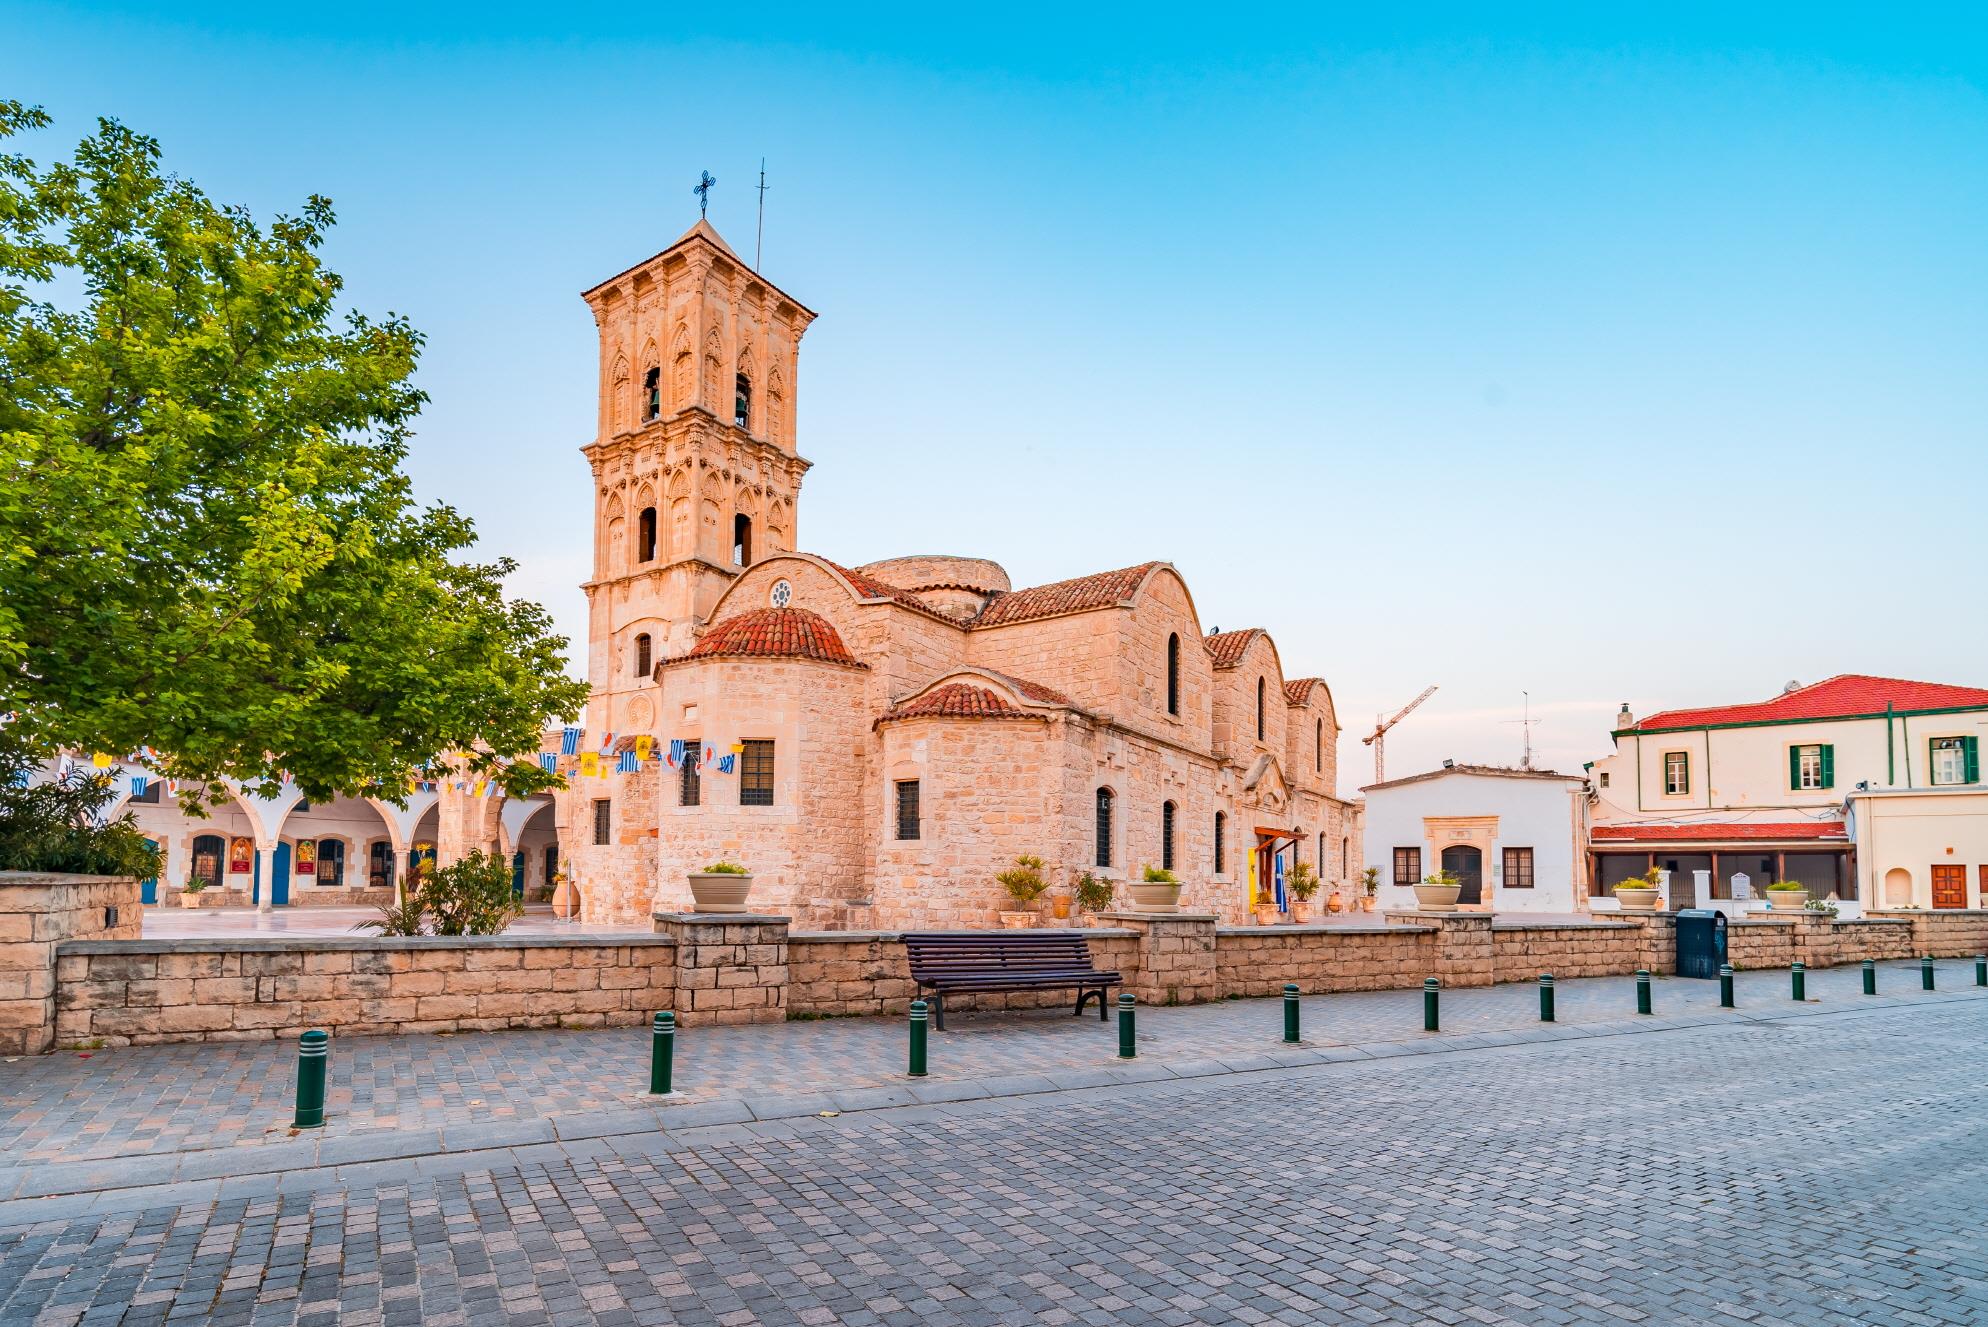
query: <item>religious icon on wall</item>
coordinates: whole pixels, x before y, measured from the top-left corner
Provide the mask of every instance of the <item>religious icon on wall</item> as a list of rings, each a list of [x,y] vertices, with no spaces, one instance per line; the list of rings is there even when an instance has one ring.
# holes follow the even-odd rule
[[[315,874],[316,854],[316,841],[312,839],[298,839],[295,846],[296,875],[309,876]]]
[[[254,854],[254,844],[251,838],[244,836],[236,836],[230,842],[229,874],[250,874],[253,868]]]
[[[412,849],[412,868],[411,875],[417,880],[424,879],[434,872],[436,857],[436,845],[432,842],[416,842]]]

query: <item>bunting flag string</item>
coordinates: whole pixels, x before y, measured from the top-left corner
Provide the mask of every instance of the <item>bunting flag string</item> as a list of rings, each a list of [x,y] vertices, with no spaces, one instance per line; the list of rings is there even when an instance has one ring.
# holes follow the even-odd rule
[[[538,762],[540,767],[544,772],[551,773],[556,772],[557,762],[558,757],[551,752],[539,753]]]
[[[597,753],[589,751],[579,754],[579,774],[583,777],[597,777],[600,771],[600,761]]]
[[[682,739],[673,739],[670,743],[666,763],[670,769],[675,770],[680,769],[686,760],[686,742]]]
[[[135,799],[143,796],[149,788],[150,780],[148,776],[140,774],[131,774],[130,779],[130,796]]]
[[[578,754],[584,730],[580,726],[566,725],[562,732],[559,755],[574,756]]]
[[[598,753],[603,757],[613,754],[614,747],[617,739],[617,734],[610,732],[604,734]]]
[[[643,734],[636,737],[634,741],[634,753],[639,761],[646,762],[651,758],[653,747],[653,737]]]
[[[719,758],[717,765],[717,772],[724,774],[731,774],[734,769],[735,756],[728,753]]]
[[[621,751],[617,760],[616,769],[618,773],[625,774],[636,772],[639,766],[639,760],[636,753],[633,749]]]

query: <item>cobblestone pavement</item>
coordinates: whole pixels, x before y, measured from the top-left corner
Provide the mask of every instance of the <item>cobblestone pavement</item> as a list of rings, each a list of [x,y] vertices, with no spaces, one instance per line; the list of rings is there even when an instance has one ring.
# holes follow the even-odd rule
[[[0,1168],[290,1142],[296,1048],[286,1041],[136,1047],[18,1059],[0,1065]],[[646,1105],[648,1030],[616,1029],[334,1039],[325,1139],[395,1130],[461,1130]],[[678,1037],[676,1086],[692,1101],[785,1097],[905,1083],[906,1030],[901,1018],[866,1018],[685,1030]],[[948,1033],[931,1035],[931,1079],[940,1082],[1034,1075],[1117,1063],[1114,1025],[1043,1011],[950,1015]],[[1546,1034],[1598,1022],[1636,1020],[1633,977],[1563,981],[1557,993],[1558,1029],[1540,1027],[1536,989],[1528,983],[1444,992],[1443,1035],[1453,1037],[1517,1030]],[[1138,1012],[1141,1062],[1231,1061],[1281,1050],[1281,1002],[1257,999],[1181,1008],[1143,1008]],[[1313,1047],[1351,1046],[1423,1038],[1419,990],[1313,996],[1303,1001],[1305,1041]],[[1717,982],[1659,978],[1653,983],[1656,1024],[1684,1015],[1719,1016]],[[1739,973],[1738,1016],[1761,1016],[1791,1009],[1786,971]],[[1808,973],[1811,1010],[1864,1002],[1856,967]],[[1882,969],[1883,997],[1920,999],[1917,964]],[[1940,998],[1972,990],[1972,965],[1956,959],[1939,963]],[[14,1191],[0,1181],[0,1200]]]
[[[1751,1327],[1988,1322],[1988,1129],[1983,1126],[1988,999],[1948,998],[1626,1036],[1481,1048],[1254,1073],[644,1135],[584,1146],[542,1145],[355,1172],[316,1170],[240,1196],[0,1227],[0,1323],[484,1327],[811,1324],[972,1327],[988,1324],[1747,1324]]]

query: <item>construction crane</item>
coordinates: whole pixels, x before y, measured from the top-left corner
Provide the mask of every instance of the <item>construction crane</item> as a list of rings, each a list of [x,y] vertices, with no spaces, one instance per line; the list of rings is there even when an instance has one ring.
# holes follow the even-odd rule
[[[1384,782],[1384,754],[1385,734],[1410,713],[1422,704],[1439,688],[1432,684],[1413,700],[1390,718],[1383,720],[1378,714],[1375,731],[1363,739],[1363,743],[1373,746],[1375,759],[1375,783]]]

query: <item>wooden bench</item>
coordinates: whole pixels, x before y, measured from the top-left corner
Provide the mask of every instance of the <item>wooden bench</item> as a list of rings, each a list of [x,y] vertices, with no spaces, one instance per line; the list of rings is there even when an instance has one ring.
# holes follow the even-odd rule
[[[1121,984],[1120,973],[1095,968],[1084,936],[1065,932],[1017,930],[1009,933],[955,932],[908,933],[903,936],[913,979],[921,997],[928,988],[936,1029],[944,1031],[944,996],[949,992],[969,993],[1069,989],[1077,991],[1073,1016],[1081,1016],[1086,1002],[1095,996],[1101,1020],[1107,1020],[1106,994],[1109,987]]]

